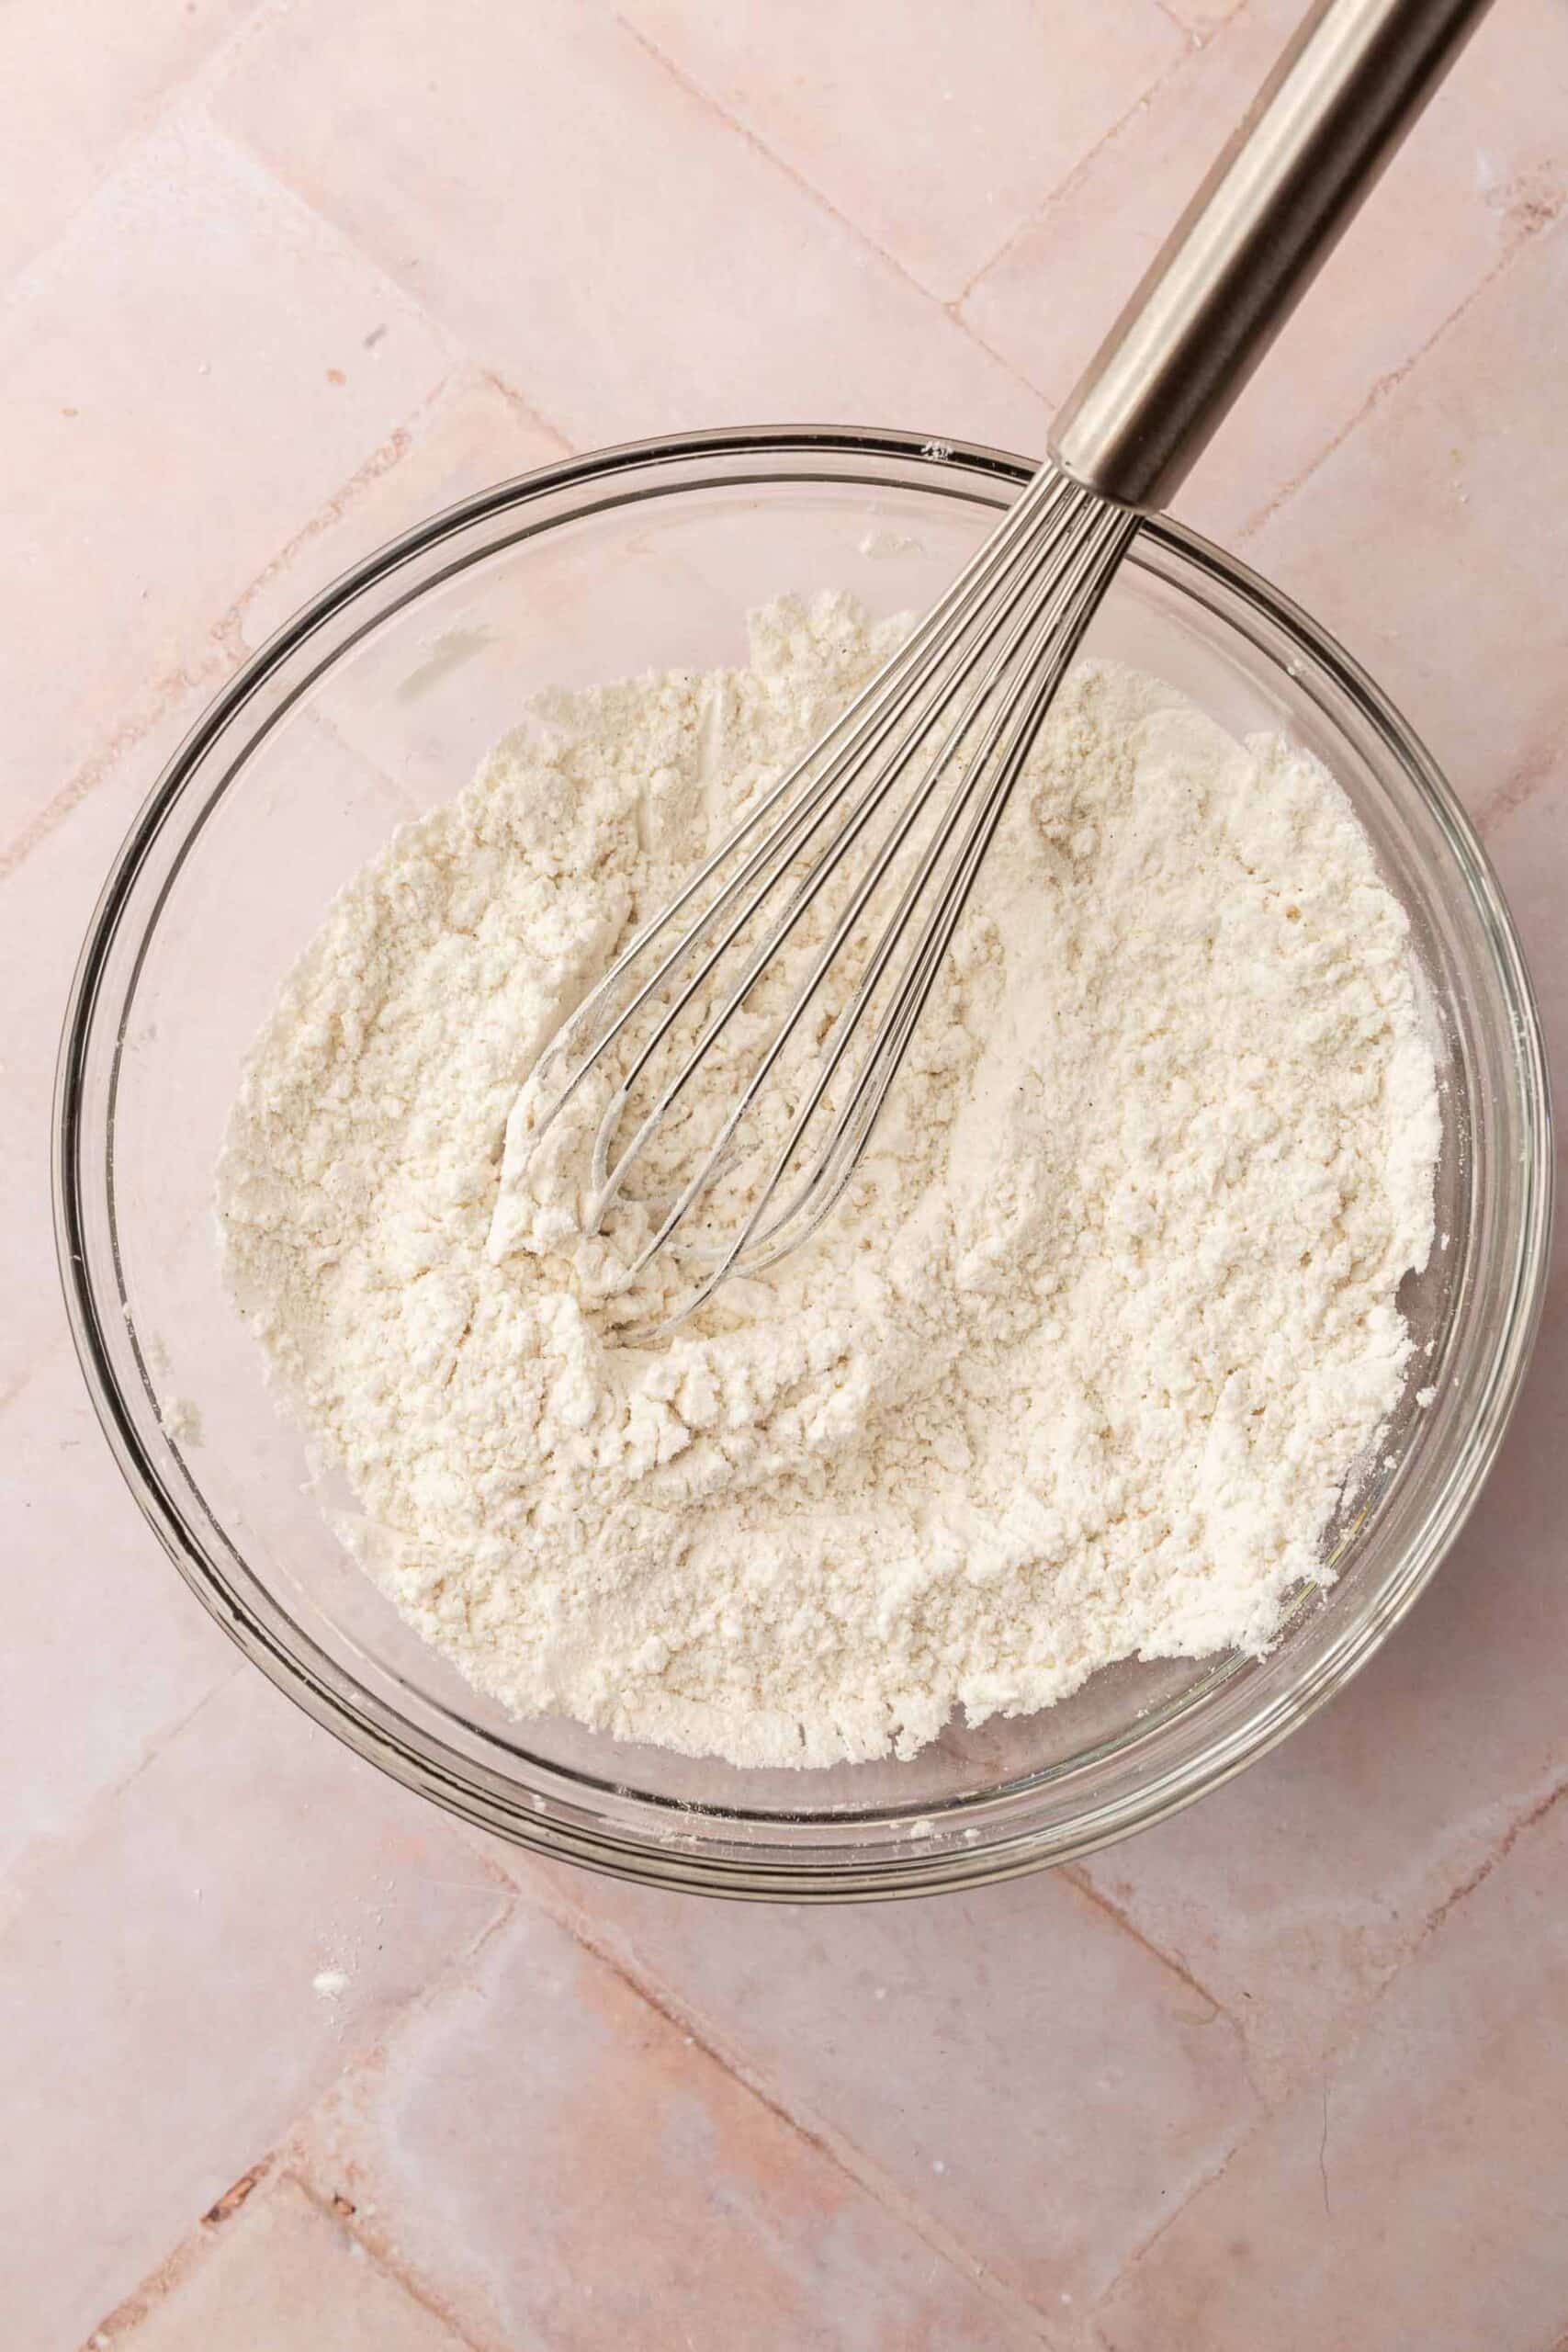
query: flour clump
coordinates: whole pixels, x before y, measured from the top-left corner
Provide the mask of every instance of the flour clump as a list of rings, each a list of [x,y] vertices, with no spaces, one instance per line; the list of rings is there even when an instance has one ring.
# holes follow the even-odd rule
[[[1323,1577],[1320,1543],[1346,1484],[1401,1396],[1412,1344],[1395,1293],[1429,1253],[1440,1112],[1405,921],[1340,789],[1312,757],[1279,738],[1236,742],[1168,684],[1090,660],[1070,676],[1032,755],[852,1193],[812,1241],[652,1345],[627,1345],[562,1227],[543,1216],[506,1130],[531,1062],[636,925],[894,649],[902,629],[831,595],[757,615],[749,667],[540,695],[457,799],[401,830],[336,901],[250,1058],[219,1173],[227,1276],[294,1413],[358,1498],[353,1547],[409,1623],[506,1707],[749,1765],[818,1765],[915,1752],[961,1708],[971,1722],[1046,1707],[1112,1660],[1265,1649],[1302,1580]]]

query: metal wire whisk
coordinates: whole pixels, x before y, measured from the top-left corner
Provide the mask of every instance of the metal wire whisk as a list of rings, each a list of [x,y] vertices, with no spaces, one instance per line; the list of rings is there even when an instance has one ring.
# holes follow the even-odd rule
[[[629,1288],[678,1238],[694,1270],[679,1321],[733,1274],[755,1272],[803,1241],[844,1193],[889,1096],[987,850],[1056,690],[1144,514],[1161,505],[1181,480],[1480,15],[1486,0],[1322,0],[1303,26],[1057,420],[1048,461],[948,592],[875,677],[637,934],[550,1042],[524,1091],[536,1153],[574,1102],[598,1108],[579,1224],[596,1233],[656,1143],[693,1122],[694,1080],[716,1053],[730,1052],[718,1123],[693,1149],[691,1169],[640,1219],[622,1278]],[[728,1225],[713,1233],[716,1196],[739,1164],[749,1171]],[[776,1009],[779,973],[794,941],[799,953]]]

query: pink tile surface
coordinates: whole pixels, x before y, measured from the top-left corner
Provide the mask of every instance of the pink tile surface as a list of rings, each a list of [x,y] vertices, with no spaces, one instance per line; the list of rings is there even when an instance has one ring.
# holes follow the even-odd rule
[[[616,1958],[754,2075],[766,2094],[924,2211],[1021,2297],[1049,2313],[1091,2304],[1171,2209],[1224,2164],[1258,2117],[1240,2033],[1202,1988],[1129,1936],[1067,1880],[1028,1881],[915,1906],[858,1905],[829,1913],[796,1907],[741,1910],[716,1935],[709,1908],[670,1895],[562,1877],[558,1894]],[[997,2163],[998,2116],[1008,2114],[1008,2161]]]
[[[1560,2342],[1568,2293],[1564,2184],[1568,2179],[1568,2111],[1557,2071],[1541,2061],[1568,2034],[1568,1912],[1562,1902],[1568,1849],[1568,1780],[1518,1834],[1431,1947],[1392,1987],[1359,2040],[1262,2126],[1241,2158],[1190,2204],[1130,2271],[1100,2316],[1102,2340],[1115,2352],[1162,2352],[1172,2343],[1201,2344],[1211,2352],[1322,2352],[1329,2346],[1421,2345],[1424,2352],[1534,2352]]]
[[[0,2046],[5,2047],[7,2131],[0,2143],[0,2207],[7,2216],[6,2327],[32,2352],[67,2352],[181,2241],[231,2182],[269,2152],[311,2099],[498,1917],[504,1900],[495,1877],[443,1817],[345,1755],[251,1671],[221,1687],[118,1791],[9,1875],[0,1947]]]
[[[1568,217],[1536,232],[1438,342],[1430,359],[1394,386],[1315,473],[1306,492],[1286,503],[1249,537],[1244,552],[1340,633],[1413,718],[1472,809],[1480,812],[1562,781],[1568,699],[1568,615],[1556,587],[1568,572],[1568,435],[1563,434],[1563,317],[1568,300]]]
[[[62,1838],[94,1798],[128,1780],[170,1726],[177,1724],[240,1668],[234,1651],[202,1611],[193,1609],[151,1533],[127,1501],[69,1351],[58,1346],[0,1416],[0,1525],[7,1530],[6,1638],[0,1652],[0,1782],[9,1793],[0,1821],[0,1887],[11,1868],[41,1863],[50,1842]],[[72,1737],[57,1746],[54,1728],[64,1719],[73,1725]],[[39,1770],[39,1758],[53,1754],[53,1769]]]
[[[1568,795],[1562,791],[1563,766],[1555,761],[1543,774],[1523,773],[1490,812],[1484,827],[1485,841],[1524,942],[1542,1013],[1556,1102],[1561,1105],[1568,1096],[1568,958],[1562,953],[1562,913],[1568,898]],[[1555,1233],[1555,1263],[1559,1275],[1568,1256],[1568,1225],[1560,1214]],[[1557,1136],[1559,1184],[1568,1147],[1560,1117]],[[1544,1467],[1550,1456],[1544,1445],[1540,1458]],[[1540,1383],[1551,1399],[1551,1383]]]
[[[234,605],[233,618],[237,642],[250,651],[327,583],[395,537],[468,494],[568,455],[567,444],[537,421],[500,379],[474,372],[454,377],[376,453],[369,465],[353,474],[280,550]]]
[[[299,2164],[320,2195],[346,2197],[367,2243],[415,2281],[441,2281],[451,2309],[484,2352],[536,2342],[566,2352],[635,2343],[640,2352],[682,2352],[697,2323],[712,2343],[860,2346],[939,2352],[956,2343],[1010,2352],[1041,2340],[1032,2318],[987,2289],[741,2084],[670,2018],[536,1907],[528,1905],[390,2042],[383,2058],[327,2100],[305,2128]]]
[[[209,2225],[150,2302],[139,2297],[102,2332],[109,2345],[136,2352],[458,2352],[467,2342],[444,2318],[367,2257],[363,2242],[344,2226],[345,2217],[316,2200],[290,2177],[253,2192],[233,2215]]]
[[[151,718],[120,748],[107,741],[73,802],[67,795],[36,818],[0,856],[0,1076],[9,1132],[0,1159],[0,1282],[6,1307],[0,1318],[0,1400],[9,1394],[45,1353],[63,1341],[60,1283],[54,1261],[50,1195],[50,1115],[55,1061],[66,995],[92,910],[123,837],[161,768],[216,684],[220,673],[215,662],[203,676],[171,691]]]
[[[789,0],[763,10],[738,8],[721,0],[634,0],[622,13],[653,48],[941,300],[953,300],[1184,50],[1184,33],[1154,0],[1131,0],[1106,11],[1043,10],[1024,0],[991,0],[977,13],[930,0],[862,0],[827,19],[812,0]]]
[[[1181,516],[1225,540],[1309,471],[1385,380],[1402,371],[1458,308],[1566,195],[1558,96],[1568,70],[1568,18],[1553,0],[1522,0],[1481,26],[1459,72],[1435,100],[1303,309],[1262,366],[1176,503]],[[974,287],[961,312],[1020,371],[1064,398],[1280,51],[1302,12],[1298,0],[1252,0],[1201,50],[1190,52],[1146,107],[1135,108]],[[1517,66],[1523,49],[1537,62],[1522,82]]]
[[[62,229],[130,139],[155,121],[161,107],[194,72],[210,62],[254,15],[258,0],[141,0],[130,9],[115,0],[73,0],[67,39],[52,0],[7,0],[5,21],[6,72],[0,85],[0,276],[30,258]]]
[[[435,388],[450,364],[442,333],[239,152],[205,126],[180,121],[137,143],[0,307],[0,397],[7,418],[0,475],[11,565],[25,582],[0,637],[0,685],[12,733],[0,799],[0,846],[69,786],[103,743],[209,656],[211,629],[268,558]]]
[[[1199,39],[1206,38],[1231,17],[1240,12],[1247,0],[1166,0],[1168,10],[1173,19],[1186,28]]]
[[[626,28],[592,9],[495,10],[486,0],[459,0],[435,13],[418,0],[346,0],[302,23],[287,18],[243,58],[219,101],[224,124],[456,333],[485,351],[545,421],[581,446],[678,427],[802,418],[863,419],[1040,447],[1046,414],[1039,397],[658,59]],[[432,142],[463,167],[432,173],[424,165]],[[498,224],[514,224],[498,264]]]
[[[1449,2352],[1568,2346],[1568,1966],[1562,1473],[1568,1297],[1561,1279],[1499,1471],[1434,1589],[1348,1695],[1272,1758],[1192,1812],[1061,1877],[924,1905],[821,1914],[686,1904],[506,1858],[353,1760],[263,1685],[190,1600],[121,1490],[71,1365],[50,1242],[47,1111],[60,1012],[89,907],[136,804],[220,676],[325,581],[435,506],[575,446],[737,418],[846,416],[1039,447],[1057,401],[1295,17],[1294,0],[756,9],[683,0],[290,6],[288,0],[11,0],[0,85],[1,584],[0,951],[0,1555],[9,1574],[0,1701],[0,2335],[7,2352],[554,2352],[567,2346],[1056,2347],[1056,2352]],[[1555,1057],[1568,1031],[1568,641],[1562,618],[1568,355],[1568,20],[1557,0],[1500,7],[1193,481],[1183,507],[1303,598],[1402,701],[1478,814],[1534,961]],[[333,749],[365,780],[342,821],[374,831],[403,775],[391,735]],[[564,668],[576,658],[570,607],[551,616]]]

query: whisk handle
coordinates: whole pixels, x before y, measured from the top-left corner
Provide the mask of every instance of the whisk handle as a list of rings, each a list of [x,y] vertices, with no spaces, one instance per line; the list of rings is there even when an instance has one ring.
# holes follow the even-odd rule
[[[1180,483],[1483,11],[1488,0],[1317,0],[1055,421],[1051,454],[1065,470],[1109,497],[1143,509],[1162,506]]]

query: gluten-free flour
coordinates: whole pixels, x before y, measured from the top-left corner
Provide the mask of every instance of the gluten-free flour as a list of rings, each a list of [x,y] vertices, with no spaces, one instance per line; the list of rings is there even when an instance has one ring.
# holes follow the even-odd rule
[[[1297,1581],[1320,1574],[1320,1540],[1346,1482],[1399,1396],[1411,1342],[1394,1293],[1429,1252],[1440,1116],[1404,921],[1337,784],[1284,740],[1235,741],[1167,684],[1089,661],[1069,680],[1025,771],[853,1193],[808,1245],[653,1344],[628,1346],[504,1139],[534,1057],[637,922],[891,650],[899,631],[828,596],[757,616],[749,670],[660,677],[540,698],[456,801],[402,830],[336,901],[250,1060],[219,1175],[231,1285],[321,1458],[345,1473],[361,1506],[355,1547],[408,1622],[505,1705],[743,1764],[818,1765],[918,1750],[960,1706],[972,1721],[1045,1707],[1111,1660],[1265,1648]]]

